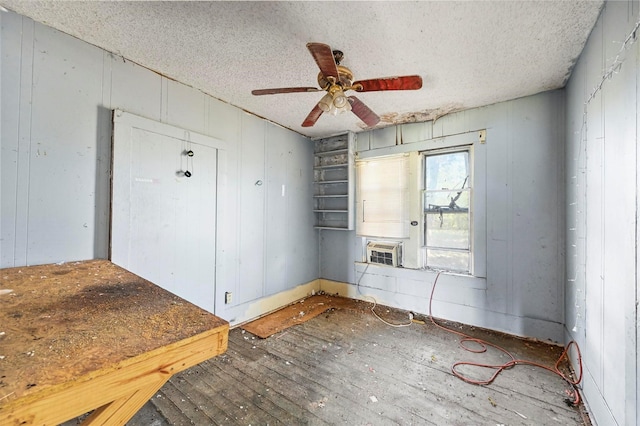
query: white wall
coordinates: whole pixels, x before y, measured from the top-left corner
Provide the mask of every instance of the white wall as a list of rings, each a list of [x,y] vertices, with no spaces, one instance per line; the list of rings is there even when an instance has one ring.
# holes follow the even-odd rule
[[[564,262],[564,145],[564,91],[554,91],[449,115],[432,122],[410,124],[357,134],[358,151],[368,156],[377,151],[387,154],[394,150],[422,144],[435,138],[469,132],[469,140],[474,143],[474,187],[484,189],[475,193],[475,225],[485,229],[484,234],[475,239],[478,276],[440,275],[433,306],[435,316],[521,335],[559,342],[563,342],[564,298],[563,292]],[[423,313],[428,312],[428,299],[436,273],[426,271],[370,266],[360,284],[362,293],[372,295],[381,303]],[[361,240],[353,232],[321,231],[321,278],[353,284],[360,280],[364,267],[353,262],[362,260]],[[486,129],[486,144],[477,142],[477,130]]]
[[[593,418],[598,425],[640,425],[640,413],[637,408],[638,400],[637,304],[638,300],[638,212],[639,166],[638,136],[639,44],[632,37],[623,49],[623,44],[640,19],[640,3],[626,2],[607,2],[567,85],[566,172],[566,251],[567,255],[566,278],[566,339],[575,339],[582,349],[584,367],[583,392]]]
[[[228,154],[227,174],[219,177],[218,185],[224,185],[230,196],[224,200],[224,222],[218,224],[220,240],[225,242],[216,266],[225,278],[216,288],[216,314],[232,321],[242,320],[252,304],[262,298],[315,280],[318,274],[317,235],[314,229],[312,189],[313,143],[300,135],[273,125],[189,87],[161,76],[122,58],[21,16],[10,13],[0,13],[1,25],[1,216],[0,267],[8,267],[63,262],[107,257],[109,248],[110,186],[112,110],[118,109],[223,140],[235,147]],[[224,306],[223,297],[225,291],[233,292],[233,304]]]

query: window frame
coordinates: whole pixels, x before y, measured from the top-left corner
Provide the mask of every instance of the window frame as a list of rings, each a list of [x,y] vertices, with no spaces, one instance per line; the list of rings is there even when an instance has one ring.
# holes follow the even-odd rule
[[[472,202],[473,232],[471,249],[472,253],[471,271],[465,274],[452,272],[446,274],[485,279],[487,275],[487,258],[496,246],[504,245],[507,237],[505,227],[496,221],[502,220],[496,211],[505,207],[509,201],[508,188],[492,188],[492,202],[488,205],[487,194],[489,187],[502,178],[503,170],[493,166],[505,160],[504,155],[488,158],[487,153],[491,145],[496,149],[501,149],[502,145],[492,145],[491,131],[486,129],[479,129],[457,133],[422,136],[415,138],[414,142],[369,148],[369,145],[361,142],[362,134],[358,134],[356,159],[370,159],[403,153],[410,154],[409,179],[409,238],[400,240],[403,244],[403,268],[409,270],[426,270],[422,245],[422,199],[423,175],[422,152],[446,149],[460,149],[471,146],[472,183],[474,194]],[[358,236],[361,240],[363,253],[362,260],[366,259],[365,250],[368,237]],[[492,228],[494,237],[489,242],[487,235],[487,228]],[[502,276],[503,270],[494,271],[494,275]],[[403,140],[406,135],[403,127]]]
[[[421,235],[420,248],[423,268],[431,270],[439,270],[458,274],[473,275],[474,269],[474,237],[475,233],[474,224],[474,183],[475,179],[474,168],[474,153],[473,145],[470,144],[420,151],[421,187],[419,192],[421,217]],[[464,249],[451,247],[433,246],[429,246],[427,240],[427,225],[426,200],[428,193],[442,192],[439,190],[431,190],[427,189],[427,177],[426,173],[427,163],[427,158],[444,154],[461,153],[466,151],[468,158],[468,177],[465,184],[467,189],[464,191],[469,193],[468,208],[468,216],[467,220],[468,228],[468,248]],[[462,253],[468,253],[468,269],[458,269],[454,267],[440,266],[433,266],[428,264],[428,256],[427,254],[429,249]],[[451,192],[458,191],[452,187]]]

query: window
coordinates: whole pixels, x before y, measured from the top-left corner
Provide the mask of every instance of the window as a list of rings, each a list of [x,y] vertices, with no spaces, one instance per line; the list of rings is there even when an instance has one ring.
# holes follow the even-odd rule
[[[471,272],[471,208],[472,184],[469,147],[463,150],[431,151],[423,154],[424,174],[423,208],[424,220],[424,245],[425,263],[428,268],[442,269],[461,272]]]
[[[400,155],[356,161],[356,234],[362,236],[389,238],[408,238],[408,231],[409,213],[407,204],[408,198],[409,155]]]
[[[361,237],[363,262],[367,260],[366,249],[370,242],[400,243],[402,248],[397,264],[406,269],[429,269],[453,272],[486,279],[487,237],[486,197],[487,187],[486,130],[480,130],[416,142],[358,151],[355,163],[356,175],[356,235]],[[493,216],[492,221],[501,220]]]

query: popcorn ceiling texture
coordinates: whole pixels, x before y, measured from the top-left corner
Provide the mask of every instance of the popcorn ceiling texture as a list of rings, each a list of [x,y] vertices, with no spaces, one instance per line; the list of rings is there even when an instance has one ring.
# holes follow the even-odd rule
[[[322,137],[346,131],[362,131],[363,124],[353,113],[336,116],[323,115],[313,128],[301,128],[301,123],[323,93],[296,93],[255,97],[250,94],[252,89],[299,86],[316,86],[318,68],[305,46],[307,42],[323,42],[346,55],[342,63],[353,71],[356,80],[401,75],[419,74],[425,83],[420,91],[376,92],[363,93],[356,95],[384,119],[379,126],[391,124],[389,118],[433,119],[426,111],[443,111],[456,104],[456,110],[481,106],[563,87],[603,6],[603,1],[370,2],[51,2],[0,0],[6,8],[84,40],[243,109],[310,137]]]

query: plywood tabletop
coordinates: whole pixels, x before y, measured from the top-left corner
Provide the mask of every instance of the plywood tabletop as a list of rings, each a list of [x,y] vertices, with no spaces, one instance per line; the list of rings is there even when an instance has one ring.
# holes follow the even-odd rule
[[[229,328],[227,322],[151,283],[105,260],[95,260],[61,264],[5,269],[0,270],[0,295],[0,405],[49,387],[71,382],[82,376],[105,367],[114,365],[143,354],[202,333]]]

